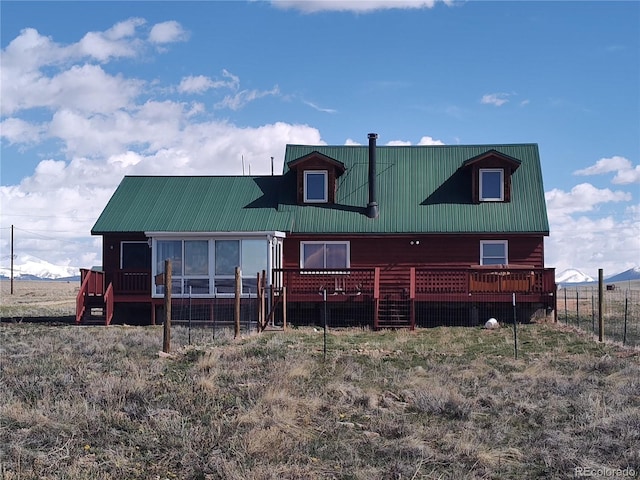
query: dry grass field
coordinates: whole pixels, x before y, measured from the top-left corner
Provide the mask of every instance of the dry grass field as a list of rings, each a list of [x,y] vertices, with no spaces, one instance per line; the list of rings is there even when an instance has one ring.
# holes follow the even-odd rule
[[[58,319],[62,317],[69,317],[75,315],[75,298],[80,286],[79,282],[53,281],[30,281],[14,280],[14,293],[11,295],[10,280],[0,280],[0,318],[18,321],[22,319]]]
[[[403,331],[331,330],[327,337],[327,356],[323,355],[323,331],[311,328],[250,335],[235,341],[227,331],[192,330],[190,346],[186,328],[173,328],[171,355],[161,355],[162,327],[97,327],[15,321],[21,315],[51,318],[53,309],[72,309],[77,285],[54,282],[17,282],[14,297],[8,299],[3,281],[0,333],[0,480],[31,479],[244,479],[481,479],[574,478],[578,467],[582,472],[623,473],[630,479],[640,474],[640,351],[600,343],[565,326],[541,323],[518,326],[519,358],[514,360],[512,330],[448,327]]]

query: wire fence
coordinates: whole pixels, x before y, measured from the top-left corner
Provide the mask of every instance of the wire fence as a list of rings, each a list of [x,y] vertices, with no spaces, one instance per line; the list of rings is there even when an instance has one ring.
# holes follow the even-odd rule
[[[609,340],[632,346],[640,346],[640,290],[615,288],[603,290],[602,307],[602,316],[604,325],[603,340]],[[557,310],[558,320],[562,323],[573,326],[595,335],[599,335],[599,289],[595,287],[574,287],[558,289]]]
[[[327,326],[331,328],[354,327],[366,329],[381,328],[427,328],[443,326],[481,326],[492,317],[502,324],[525,323],[540,318],[551,318],[552,309],[541,304],[523,301],[516,295],[482,293],[452,301],[443,296],[432,301],[413,301],[402,293],[375,300],[371,296],[338,294],[324,296],[320,294],[302,301],[286,302],[267,287],[264,299],[257,297],[243,297],[240,302],[240,335],[259,331],[265,326],[273,328],[304,326]],[[235,300],[231,298],[173,298],[171,310],[171,325],[187,328],[190,337],[206,341],[235,328]],[[165,315],[160,308],[159,319]]]

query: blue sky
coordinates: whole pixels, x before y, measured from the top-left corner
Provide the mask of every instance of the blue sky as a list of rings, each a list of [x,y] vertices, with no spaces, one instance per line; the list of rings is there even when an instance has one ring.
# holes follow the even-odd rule
[[[9,226],[15,225],[16,265],[35,259],[76,268],[100,264],[100,238],[92,238],[88,232],[124,174],[241,174],[243,158],[254,174],[269,174],[271,155],[280,168],[286,143],[334,144],[367,143],[367,132],[378,132],[380,144],[431,144],[538,143],[540,150],[552,234],[545,244],[547,264],[561,271],[572,266],[594,276],[599,267],[612,274],[640,264],[640,2],[574,2],[284,1],[266,2],[1,2],[1,109],[0,268],[9,264]]]

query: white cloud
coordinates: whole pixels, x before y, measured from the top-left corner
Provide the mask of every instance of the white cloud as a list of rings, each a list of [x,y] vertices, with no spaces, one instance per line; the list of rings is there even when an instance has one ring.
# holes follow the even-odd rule
[[[578,212],[585,212],[592,211],[599,204],[610,202],[622,202],[629,201],[633,198],[630,193],[621,191],[613,191],[609,189],[599,189],[588,183],[584,183],[574,186],[569,193],[559,189],[554,189],[544,194],[546,199],[550,219],[555,215],[563,217]]]
[[[162,44],[187,40],[188,36],[187,32],[183,28],[180,23],[173,21],[168,21],[160,23],[154,25],[151,30],[148,37],[150,42],[156,44]]]
[[[278,86],[274,86],[271,90],[243,90],[233,95],[226,95],[223,100],[217,103],[214,107],[217,109],[228,108],[235,111],[242,108],[254,100],[268,96],[277,96],[281,94]]]
[[[507,93],[494,93],[490,94],[484,94],[480,101],[482,104],[486,104],[493,105],[498,107],[508,103],[511,94]]]
[[[437,0],[271,0],[271,4],[278,8],[299,10],[304,13],[314,13],[324,11],[348,11],[358,13],[366,13],[379,10],[398,9],[432,9],[436,4]],[[452,1],[445,0],[441,2],[448,5],[452,4]]]
[[[610,274],[617,273],[638,264],[640,260],[640,222],[638,222],[638,208],[633,206],[627,207],[628,214],[618,217],[603,210],[604,204],[615,202],[627,202],[632,200],[632,195],[628,192],[599,189],[588,183],[584,183],[574,187],[570,192],[555,189],[545,193],[550,227],[550,237],[545,242],[546,263],[560,271],[569,268],[577,268],[593,276],[600,267]]]
[[[132,38],[136,32],[136,28],[145,24],[145,20],[140,18],[134,18],[120,22],[104,32],[88,32],[77,44],[70,47],[68,51],[76,53],[76,57],[80,58],[85,57],[90,57],[102,62],[106,62],[112,58],[127,57],[135,57],[140,51],[143,44],[141,40]]]
[[[26,144],[37,143],[42,137],[47,128],[43,125],[30,123],[19,118],[8,118],[0,123],[0,136],[5,139],[11,144],[17,143],[22,144]]]
[[[593,165],[586,168],[575,171],[573,175],[595,175],[617,171],[619,170],[631,168],[631,161],[625,158],[618,156],[614,156],[609,158],[603,158],[599,160]]]
[[[319,106],[312,102],[308,101],[303,101],[303,103],[318,111],[325,113],[337,113],[337,110],[328,108],[324,108]]]
[[[210,78],[201,75],[199,76],[194,76],[184,77],[181,81],[178,87],[178,91],[181,93],[185,93],[200,94],[205,92],[213,87],[214,83]]]
[[[428,136],[423,136],[418,143],[418,145],[445,145],[445,143],[440,140],[434,139],[432,137]]]
[[[209,77],[201,75],[184,77],[181,81],[178,87],[178,93],[197,94],[201,94],[210,89],[226,88],[236,90],[239,88],[239,77],[232,74],[225,69],[222,74],[227,80],[214,80]]]
[[[599,160],[593,165],[586,168],[575,171],[573,175],[586,176],[597,175],[615,172],[617,173],[612,180],[612,184],[627,184],[640,183],[640,165],[633,166],[632,162],[627,158],[619,156],[612,156],[614,157],[603,158]]]
[[[612,183],[617,184],[627,184],[640,183],[640,165],[636,165],[635,167],[628,169],[623,170],[619,170],[616,175],[612,180]]]

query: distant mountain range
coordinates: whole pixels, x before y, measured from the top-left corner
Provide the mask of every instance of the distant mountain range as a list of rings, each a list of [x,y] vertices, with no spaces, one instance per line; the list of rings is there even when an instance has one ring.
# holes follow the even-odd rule
[[[568,269],[556,275],[555,279],[557,283],[584,283],[596,281],[592,277],[576,269]]]
[[[556,283],[561,284],[567,284],[586,283],[597,282],[597,280],[577,269],[568,269],[556,275]],[[633,268],[617,274],[605,277],[604,280],[609,283],[627,281],[640,280],[640,267],[633,267]]]
[[[80,268],[69,266],[58,266],[37,258],[26,255],[18,260],[20,261],[14,263],[14,279],[19,280],[79,280],[80,276]],[[0,267],[0,279],[11,279],[11,268]]]

